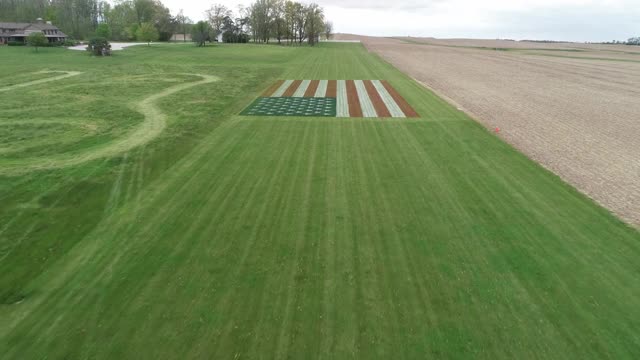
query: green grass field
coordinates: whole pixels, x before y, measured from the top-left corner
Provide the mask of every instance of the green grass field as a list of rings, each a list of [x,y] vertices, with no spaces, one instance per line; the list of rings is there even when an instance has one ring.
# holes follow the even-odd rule
[[[344,359],[456,358],[461,359],[636,359],[640,357],[640,234],[383,61],[354,44],[326,44],[319,47],[233,46],[198,48],[188,45],[137,46],[103,59],[61,49],[0,48],[0,89],[56,74],[32,75],[40,71],[78,71],[80,75],[0,92],[0,359],[235,359],[239,358]],[[419,119],[266,118],[236,115],[277,79],[387,79],[423,117]]]

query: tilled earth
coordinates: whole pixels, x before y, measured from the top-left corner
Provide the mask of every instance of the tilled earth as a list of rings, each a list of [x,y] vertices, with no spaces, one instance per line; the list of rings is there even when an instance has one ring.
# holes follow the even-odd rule
[[[512,51],[489,51],[481,40],[474,49],[472,40],[455,41],[436,43],[429,39],[400,39],[359,37],[366,47],[448,100],[489,128],[500,128],[500,136],[531,158],[543,165],[635,227],[640,225],[640,100],[640,56],[633,54],[635,47],[592,45],[580,45],[581,52],[543,51],[538,43],[507,42],[517,44]],[[516,48],[535,48],[536,52],[527,52]],[[557,49],[559,45],[550,45],[549,49]]]

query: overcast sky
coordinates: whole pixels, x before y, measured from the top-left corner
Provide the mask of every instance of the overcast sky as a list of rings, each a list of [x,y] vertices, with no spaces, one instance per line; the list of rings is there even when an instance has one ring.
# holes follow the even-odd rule
[[[316,2],[325,8],[327,18],[334,23],[335,32],[380,36],[419,36],[445,38],[489,38],[589,41],[625,40],[632,36],[640,36],[640,0],[320,0]],[[213,3],[222,3],[236,11],[239,4],[249,5],[250,1],[162,0],[175,13],[181,9],[195,21],[204,19],[204,11]]]

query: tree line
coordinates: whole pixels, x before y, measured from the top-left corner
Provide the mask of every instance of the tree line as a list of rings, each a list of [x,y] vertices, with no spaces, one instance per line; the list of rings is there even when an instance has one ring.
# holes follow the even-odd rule
[[[216,37],[221,34],[224,42],[247,42],[251,39],[258,43],[267,43],[274,41],[280,44],[301,44],[305,42],[314,46],[322,36],[330,38],[332,34],[333,26],[331,22],[326,20],[323,8],[314,3],[306,5],[299,2],[280,0],[258,0],[247,7],[241,5],[236,13],[222,4],[214,4],[205,12],[207,20],[194,25],[193,37],[197,44],[203,45],[206,38]]]
[[[215,4],[205,11],[206,21],[195,24],[181,11],[173,16],[170,11],[160,0],[116,0],[111,2],[103,0],[0,0],[0,21],[21,22],[32,22],[38,17],[52,22],[68,35],[76,39],[88,39],[97,35],[111,40],[122,41],[142,40],[147,41],[169,41],[174,34],[191,35],[196,44],[203,45],[221,35],[224,42],[249,42],[268,43],[274,41],[280,44],[301,44],[306,42],[312,45],[316,44],[321,36],[331,37],[333,25],[325,17],[323,8],[314,3],[307,5],[299,2],[280,0],[257,0],[248,6],[240,6],[236,13],[222,4]]]
[[[159,40],[169,40],[173,34],[177,25],[176,19],[164,5],[158,0],[117,0],[113,3],[102,0],[0,0],[0,20],[14,22],[32,22],[39,17],[52,22],[66,34],[76,39],[87,39],[94,36],[99,28],[105,33],[106,25],[109,29],[108,33],[111,40],[137,40],[141,28],[148,30],[149,26],[153,26]]]

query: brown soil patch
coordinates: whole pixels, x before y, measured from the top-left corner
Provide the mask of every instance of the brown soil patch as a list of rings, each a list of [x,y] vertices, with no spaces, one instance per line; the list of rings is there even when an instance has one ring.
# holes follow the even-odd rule
[[[327,97],[337,98],[337,81],[335,80],[329,80],[327,84],[326,98]]]
[[[304,97],[314,97],[315,95],[315,93],[319,85],[319,80],[312,80],[309,85],[304,95]]]

